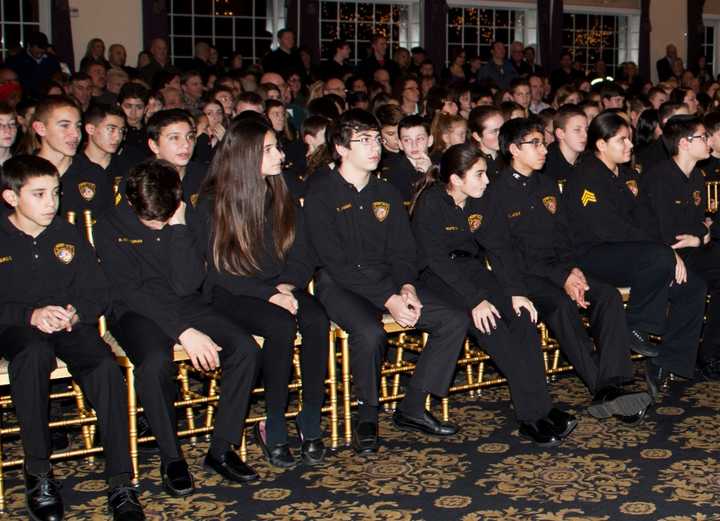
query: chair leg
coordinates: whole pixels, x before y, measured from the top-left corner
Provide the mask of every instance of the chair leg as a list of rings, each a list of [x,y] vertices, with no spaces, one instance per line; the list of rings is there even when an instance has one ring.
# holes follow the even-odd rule
[[[302,383],[302,375],[300,361],[300,356],[299,351],[296,346],[293,350],[293,365],[294,369],[295,377],[298,383]],[[302,410],[303,396],[302,385],[298,388],[298,410]]]
[[[350,382],[351,376],[350,365],[349,341],[347,332],[339,330],[338,335],[340,341],[342,366],[341,365],[342,375],[343,407],[345,443],[348,447],[351,443],[352,435],[351,405]]]
[[[396,351],[396,358],[393,367],[400,369],[404,362],[404,349],[401,344],[405,341],[406,334],[402,333],[400,337]],[[398,371],[393,377],[392,396],[396,398],[399,393],[400,381],[400,374]],[[389,406],[388,411],[395,411],[397,408],[397,400],[388,403]]]
[[[189,372],[186,364],[182,362],[179,366],[179,376],[181,387],[181,393],[184,400],[191,400],[191,395],[189,385]],[[186,408],[186,417],[189,430],[195,430],[194,411],[192,406],[188,405]],[[197,442],[197,436],[193,435],[190,439],[191,444],[194,448]]]
[[[246,429],[243,429],[240,446],[240,457],[242,461],[246,461],[247,459],[247,440]]]
[[[328,384],[329,388],[330,412],[331,446],[331,450],[337,450],[339,443],[338,403],[337,400],[337,378],[335,337],[335,333],[331,327],[329,334]]]
[[[448,422],[449,420],[449,399],[448,397],[444,397],[441,401],[442,411],[442,418],[444,422]]]
[[[72,381],[72,387],[76,403],[80,417],[84,419],[88,416],[84,398],[81,388],[75,381]],[[86,449],[91,449],[93,445],[93,433],[89,424],[83,424],[81,430],[84,444]],[[86,459],[89,465],[94,465],[94,457],[90,454]]]
[[[136,486],[139,485],[138,443],[137,418],[137,397],[135,388],[134,367],[128,360],[125,372],[127,389],[128,420],[129,442],[129,448],[132,471],[132,484]]]
[[[467,363],[465,366],[466,377],[468,385],[473,385],[474,381],[472,367],[472,363]],[[467,338],[464,342],[463,353],[466,360],[472,357],[470,347],[470,343]],[[469,392],[470,397],[473,397],[477,394],[473,388]]]
[[[209,400],[207,404],[205,427],[210,428],[213,424],[215,407],[214,402]],[[215,398],[217,395],[217,382],[218,380],[216,376],[212,376],[208,385],[208,399]],[[206,435],[207,441],[209,441],[211,436],[209,433]]]
[[[478,365],[477,381],[480,385],[483,381],[484,377],[485,361],[481,361]],[[478,388],[477,393],[476,391],[477,396],[483,395],[482,394],[482,388]]]

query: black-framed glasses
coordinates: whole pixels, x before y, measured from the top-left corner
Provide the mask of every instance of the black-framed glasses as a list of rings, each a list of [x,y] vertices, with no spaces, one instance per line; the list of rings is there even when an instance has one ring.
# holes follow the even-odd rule
[[[362,144],[364,146],[368,147],[374,144],[381,145],[385,143],[385,139],[380,136],[370,137],[372,136],[363,136],[356,139],[351,139],[350,142],[353,143],[357,142]]]
[[[534,139],[527,141],[522,141],[515,144],[518,146],[524,145],[528,144],[531,145],[535,148],[545,147],[545,143],[543,140],[539,139]]]
[[[707,134],[702,134],[700,135],[692,135],[687,138],[688,141],[691,142],[696,139],[700,139],[701,140],[706,144],[710,136]]]

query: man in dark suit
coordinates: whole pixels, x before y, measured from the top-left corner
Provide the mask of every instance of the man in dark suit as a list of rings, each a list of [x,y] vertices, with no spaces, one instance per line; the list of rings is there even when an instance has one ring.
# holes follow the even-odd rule
[[[656,62],[656,67],[659,81],[665,81],[673,75],[672,70],[672,66],[677,57],[677,47],[673,44],[668,44],[666,47],[666,55]]]

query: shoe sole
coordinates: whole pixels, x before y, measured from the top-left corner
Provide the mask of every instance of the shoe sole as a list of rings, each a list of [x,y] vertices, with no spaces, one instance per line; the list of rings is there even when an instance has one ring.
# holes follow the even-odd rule
[[[578,425],[578,421],[579,420],[575,419],[569,422],[566,428],[562,433],[558,434],[558,437],[562,439],[561,440],[565,438],[570,435],[577,426]]]
[[[444,434],[426,430],[413,424],[407,424],[399,421],[393,416],[392,420],[394,425],[399,429],[403,431],[410,432],[418,432],[430,436],[443,438],[455,435],[458,431],[451,433]]]
[[[272,461],[269,451],[265,442],[263,441],[259,431],[259,422],[255,427],[254,431],[256,439],[256,441],[260,448],[264,456],[267,461],[271,466],[283,469],[289,469],[294,467],[297,465],[297,461],[290,462],[286,463],[280,463]]]
[[[188,489],[179,490],[173,489],[167,485],[164,479],[162,481],[162,487],[165,492],[169,495],[173,497],[184,497],[192,494],[195,490],[194,486]]]
[[[530,436],[522,433],[519,433],[521,437],[531,442],[533,445],[546,448],[549,447],[554,447],[559,445],[562,443],[562,439],[559,439],[547,442],[539,442],[535,440]]]
[[[592,405],[588,407],[588,411],[593,418],[604,419],[614,416],[631,416],[645,409],[652,401],[650,394],[646,392],[640,392],[620,396],[613,400]]]
[[[631,346],[630,349],[633,353],[639,354],[649,358],[654,358],[658,356],[659,356],[660,352],[657,350],[648,350],[644,348],[640,348],[635,346]]]

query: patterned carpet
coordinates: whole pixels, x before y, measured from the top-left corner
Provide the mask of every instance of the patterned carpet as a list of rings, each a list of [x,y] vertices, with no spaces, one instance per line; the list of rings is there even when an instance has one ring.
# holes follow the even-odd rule
[[[556,402],[580,415],[580,423],[571,437],[558,449],[538,449],[518,437],[505,387],[485,390],[479,398],[456,396],[451,402],[451,417],[463,427],[458,437],[442,442],[396,430],[385,413],[382,417],[382,436],[386,443],[378,455],[361,460],[346,448],[329,457],[325,465],[316,469],[300,466],[288,471],[275,471],[265,464],[254,442],[249,445],[249,460],[261,474],[262,482],[253,486],[228,485],[201,467],[206,444],[185,448],[199,489],[196,494],[184,499],[171,498],[161,492],[157,456],[142,456],[142,499],[149,520],[219,520],[297,521],[309,519],[338,520],[436,521],[525,520],[552,521],[607,520],[720,521],[720,384],[699,381],[673,382],[663,401],[638,428],[611,420],[600,422],[583,412],[589,396],[577,377],[565,376],[550,384]],[[56,464],[56,475],[62,479],[68,520],[106,520],[105,485],[98,471],[80,459]],[[9,514],[2,519],[25,519],[20,473],[13,469],[6,480]],[[640,382],[642,364],[637,365]]]

